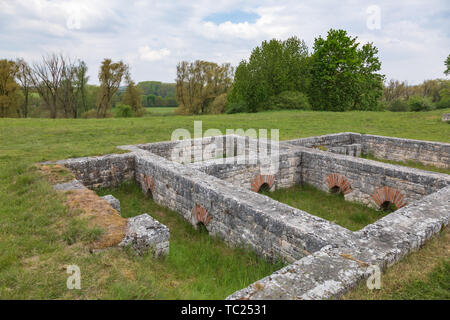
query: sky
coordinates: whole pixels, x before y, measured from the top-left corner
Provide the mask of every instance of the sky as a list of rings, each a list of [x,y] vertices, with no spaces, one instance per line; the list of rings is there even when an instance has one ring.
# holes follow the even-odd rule
[[[54,52],[85,61],[89,68],[90,83],[98,83],[97,75],[101,61],[105,58],[124,61],[130,65],[132,77],[137,81],[153,80],[174,83],[177,63],[183,60],[192,61],[200,59],[222,63],[229,62],[236,67],[242,59],[248,59],[252,50],[263,41],[275,38],[283,40],[294,35],[304,40],[311,50],[315,39],[319,36],[325,37],[330,28],[347,30],[351,36],[356,36],[361,43],[372,42],[379,50],[379,56],[382,63],[382,73],[389,79],[405,80],[412,84],[417,84],[427,79],[444,78],[444,61],[450,53],[450,0],[368,1],[343,0],[339,1],[318,0],[312,1],[270,0],[248,1],[228,0],[198,1],[168,0],[160,1],[126,0],[0,0],[0,58],[14,59],[20,57],[31,63],[39,61],[43,55]]]

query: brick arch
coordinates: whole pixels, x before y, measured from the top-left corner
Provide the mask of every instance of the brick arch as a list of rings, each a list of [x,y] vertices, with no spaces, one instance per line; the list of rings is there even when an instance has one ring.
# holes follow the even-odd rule
[[[154,192],[155,184],[154,179],[149,175],[145,175],[141,174],[143,183],[143,187],[145,192],[148,192],[149,189],[152,193]]]
[[[199,223],[203,223],[206,227],[208,225],[212,218],[212,216],[200,205],[198,205],[196,204],[193,209],[192,212],[193,223],[196,225]]]
[[[255,192],[258,192],[260,189],[262,185],[267,184],[269,187],[270,189],[273,185],[275,180],[275,177],[272,175],[262,175],[260,174],[255,178],[251,184],[251,190]]]
[[[406,205],[407,203],[403,201],[404,196],[403,195],[399,190],[392,188],[388,186],[384,186],[376,190],[372,197],[377,205],[381,208],[386,202],[389,202],[395,204],[396,208],[398,209]]]
[[[333,173],[329,174],[327,178],[326,177],[325,182],[327,185],[329,190],[334,189],[332,188],[338,187],[341,193],[343,194],[347,194],[351,192],[352,191],[350,181],[344,176],[339,174]]]

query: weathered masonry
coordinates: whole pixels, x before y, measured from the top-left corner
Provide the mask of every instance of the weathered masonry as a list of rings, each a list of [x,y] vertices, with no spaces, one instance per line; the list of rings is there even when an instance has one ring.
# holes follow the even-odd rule
[[[280,258],[292,263],[286,267],[242,290],[231,295],[229,299],[323,299],[340,296],[370,274],[368,266],[377,265],[382,269],[396,262],[410,251],[417,248],[450,221],[450,176],[426,171],[359,158],[360,153],[372,153],[375,157],[393,160],[412,160],[444,168],[450,167],[450,144],[349,133],[328,135],[280,142],[276,149],[274,143],[240,136],[221,136],[177,142],[164,142],[119,147],[130,153],[64,160],[56,162],[69,168],[83,185],[89,188],[116,186],[126,180],[134,179],[146,194],[158,203],[175,211],[195,226],[203,224],[211,235],[218,236],[232,246],[246,246],[269,259]],[[303,211],[278,202],[257,192],[262,189],[269,190],[284,188],[303,183],[308,183],[327,191],[343,193],[348,200],[361,202],[374,207],[396,206],[398,210],[359,231],[354,232]],[[277,161],[277,170],[269,170],[270,160]],[[164,236],[161,240],[166,251],[168,237]]]

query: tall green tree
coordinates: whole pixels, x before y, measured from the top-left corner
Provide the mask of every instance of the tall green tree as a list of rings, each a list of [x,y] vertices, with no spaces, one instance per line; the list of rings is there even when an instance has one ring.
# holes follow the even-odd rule
[[[88,105],[88,101],[87,84],[89,80],[89,76],[87,76],[88,67],[84,61],[80,61],[76,68],[75,77],[75,83],[77,99],[77,113],[78,115],[88,110],[89,109]]]
[[[131,78],[129,74],[128,76],[127,74],[126,79],[127,86],[125,91],[121,98],[122,98],[122,103],[130,106],[136,115],[142,115],[143,113],[142,98],[143,91],[135,83]]]
[[[251,111],[256,111],[258,107],[270,97],[279,94],[284,91],[297,91],[306,93],[309,83],[309,58],[308,49],[304,41],[296,37],[292,37],[284,41],[274,39],[269,41],[262,42],[261,46],[254,48],[248,61],[241,61],[236,71],[232,90],[228,98],[228,102],[237,102],[244,101],[248,106]]]
[[[447,59],[445,61],[446,70],[444,72],[445,75],[450,75],[450,53],[447,57]]]
[[[319,110],[337,111],[356,110],[374,110],[377,106],[377,102],[382,93],[383,87],[382,87],[384,76],[378,73],[381,67],[381,64],[377,56],[378,50],[372,43],[365,44],[360,48],[356,38],[348,36],[346,30],[336,30],[332,29],[328,32],[326,40],[321,37],[315,39],[311,70],[311,84],[309,92],[310,101],[314,109]]]
[[[113,98],[117,91],[124,77],[128,72],[129,69],[127,65],[121,61],[115,63],[110,59],[104,59],[100,68],[99,75],[100,87],[98,99],[97,117],[105,117],[112,106]]]
[[[17,111],[19,107],[20,92],[20,88],[15,79],[16,75],[18,71],[18,68],[15,62],[10,60],[2,59],[0,62],[0,117],[17,116]]]

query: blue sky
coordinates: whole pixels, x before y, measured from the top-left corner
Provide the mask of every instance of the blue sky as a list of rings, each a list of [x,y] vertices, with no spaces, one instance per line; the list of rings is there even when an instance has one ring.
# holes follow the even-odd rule
[[[450,52],[450,1],[444,0],[416,1],[359,1],[353,0],[333,1],[263,0],[259,1],[217,0],[188,1],[170,0],[161,1],[77,0],[0,0],[0,58],[11,58],[22,57],[31,62],[50,52],[61,52],[71,57],[85,60],[89,66],[90,82],[97,83],[98,68],[103,58],[122,59],[130,65],[133,77],[138,81],[148,80],[173,81],[176,75],[176,65],[178,61],[201,59],[218,62],[229,62],[236,66],[242,59],[248,59],[252,49],[263,41],[274,38],[283,39],[295,35],[304,40],[311,49],[315,38],[320,35],[325,36],[329,28],[343,28],[362,42],[373,42],[378,48],[384,74],[390,79],[406,80],[412,84],[419,83],[426,79],[443,78],[444,60]]]

